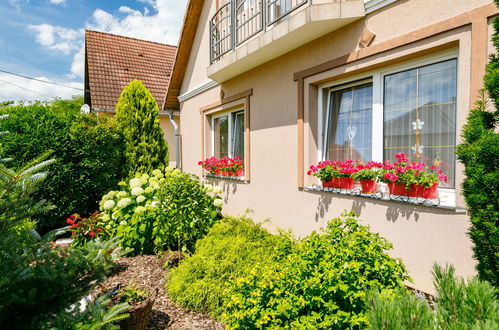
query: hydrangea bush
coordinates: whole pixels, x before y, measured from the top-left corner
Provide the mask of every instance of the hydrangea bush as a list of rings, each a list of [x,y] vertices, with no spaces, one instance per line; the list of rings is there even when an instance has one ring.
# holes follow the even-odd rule
[[[127,248],[133,248],[135,254],[145,254],[162,251],[166,249],[191,250],[197,239],[204,236],[213,223],[221,217],[221,208],[223,203],[218,195],[222,192],[221,188],[201,183],[196,176],[184,173],[179,170],[168,167],[163,171],[156,169],[149,174],[138,174],[128,182],[120,182],[121,191],[111,191],[104,195],[100,205],[102,213],[101,219],[103,223],[106,235],[122,237],[123,246]]]

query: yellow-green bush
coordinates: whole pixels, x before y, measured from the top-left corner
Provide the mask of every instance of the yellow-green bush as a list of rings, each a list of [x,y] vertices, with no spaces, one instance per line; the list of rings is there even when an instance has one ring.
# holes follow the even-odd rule
[[[247,276],[260,264],[272,263],[282,259],[291,246],[292,242],[289,235],[271,235],[259,225],[244,217],[240,218],[226,217],[211,228],[207,236],[197,242],[194,254],[181,261],[180,265],[169,273],[166,285],[170,296],[179,304],[186,308],[206,311],[216,317],[220,317],[225,308],[224,293],[229,282],[233,281],[242,276]]]
[[[361,328],[367,324],[366,307],[366,291],[373,286],[383,291],[402,287],[402,282],[407,276],[404,266],[398,261],[389,256],[385,251],[392,247],[390,243],[359,223],[351,212],[340,218],[333,219],[322,232],[312,234],[296,244],[291,251],[282,261],[271,263],[264,263],[255,268],[246,276],[229,282],[222,320],[231,328],[239,329],[260,328],[311,329],[340,329]]]

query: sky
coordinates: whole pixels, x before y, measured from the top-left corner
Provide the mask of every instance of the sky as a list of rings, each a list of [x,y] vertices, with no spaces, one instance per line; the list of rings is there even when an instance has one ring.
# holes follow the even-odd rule
[[[88,29],[173,45],[177,44],[187,3],[187,0],[123,0],[119,1],[105,0],[0,0],[0,102],[8,100],[51,100],[55,98],[67,98],[78,94],[83,95],[83,91],[23,78],[6,73],[9,72],[46,81],[82,89],[84,77],[84,30]]]

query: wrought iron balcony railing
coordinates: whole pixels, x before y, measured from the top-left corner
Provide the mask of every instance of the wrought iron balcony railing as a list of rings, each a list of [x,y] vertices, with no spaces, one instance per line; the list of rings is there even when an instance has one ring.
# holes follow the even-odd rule
[[[271,25],[293,12],[293,11],[309,2],[309,0],[229,0],[218,9],[210,21],[210,63],[213,63],[242,43],[249,39],[264,29],[265,26]]]

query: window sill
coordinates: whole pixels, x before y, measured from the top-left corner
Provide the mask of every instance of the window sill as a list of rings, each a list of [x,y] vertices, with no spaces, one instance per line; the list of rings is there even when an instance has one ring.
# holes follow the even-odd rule
[[[304,188],[305,191],[316,192],[325,192],[353,196],[389,201],[398,202],[429,207],[433,207],[452,210],[459,209],[456,207],[455,196],[455,190],[452,189],[438,188],[439,198],[435,199],[426,199],[422,198],[392,195],[389,193],[386,185],[380,185],[380,189],[378,192],[371,194],[362,193],[360,187],[354,186],[354,189],[326,188],[321,185],[317,185],[313,185]]]
[[[230,176],[217,175],[211,174],[209,174],[208,173],[204,175],[204,178],[211,179],[220,179],[227,180],[238,181],[246,183],[250,182],[244,177]]]

